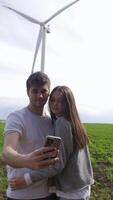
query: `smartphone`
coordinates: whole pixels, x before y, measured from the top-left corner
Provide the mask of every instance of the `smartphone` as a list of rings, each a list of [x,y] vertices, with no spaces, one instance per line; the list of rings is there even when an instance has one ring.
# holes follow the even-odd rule
[[[58,150],[61,144],[61,137],[53,136],[49,135],[47,136],[46,137],[45,146],[46,146],[56,147]]]

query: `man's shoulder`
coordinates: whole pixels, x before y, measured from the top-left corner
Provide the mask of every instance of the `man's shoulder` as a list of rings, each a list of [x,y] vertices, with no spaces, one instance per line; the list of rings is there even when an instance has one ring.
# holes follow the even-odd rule
[[[51,117],[47,115],[46,114],[43,118],[45,122],[50,123],[52,123]]]
[[[8,119],[12,117],[20,117],[24,115],[26,109],[25,108],[21,108],[23,109],[17,110],[15,111],[10,113],[7,118]]]

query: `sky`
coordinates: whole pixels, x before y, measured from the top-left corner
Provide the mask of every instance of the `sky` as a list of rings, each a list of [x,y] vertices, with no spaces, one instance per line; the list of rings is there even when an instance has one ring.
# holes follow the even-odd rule
[[[79,1],[49,22],[51,33],[46,35],[46,46],[45,67],[44,72],[47,73],[51,80],[52,84],[51,89],[57,85],[67,85],[72,89],[80,116],[83,122],[96,123],[113,123],[113,94],[112,90],[113,80],[112,76],[113,66],[113,11],[112,13],[113,4],[112,0],[104,1],[106,0],[97,0],[93,1],[89,0],[79,0]],[[39,25],[30,22],[3,6],[9,6],[30,16],[33,18],[43,22],[58,10],[68,4],[72,2],[72,0],[15,0],[0,0],[0,119],[6,119],[9,113],[15,110],[27,105],[28,99],[26,93],[26,78],[30,75],[31,71],[35,47],[39,30]],[[40,71],[40,50],[35,65],[34,71]]]

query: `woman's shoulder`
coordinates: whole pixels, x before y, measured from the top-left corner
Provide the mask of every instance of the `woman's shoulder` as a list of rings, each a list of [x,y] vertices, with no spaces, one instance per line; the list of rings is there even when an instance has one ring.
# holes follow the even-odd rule
[[[69,127],[70,126],[70,122],[66,119],[63,117],[58,117],[56,120],[56,125],[60,125],[58,126],[62,125],[61,126]]]
[[[55,131],[55,135],[58,136],[60,136],[61,137],[63,142],[64,142],[64,143],[66,147],[69,143],[70,146],[73,146],[73,139],[72,128],[71,124],[68,120],[63,117],[58,117],[56,121]]]
[[[62,115],[60,118],[59,116],[56,120],[56,122],[69,123],[67,119],[65,119]]]

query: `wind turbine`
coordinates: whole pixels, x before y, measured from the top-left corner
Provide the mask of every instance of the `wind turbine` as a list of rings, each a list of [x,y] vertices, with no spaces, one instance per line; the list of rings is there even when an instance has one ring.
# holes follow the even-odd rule
[[[40,27],[40,28],[36,44],[34,56],[33,60],[31,73],[33,73],[37,55],[38,53],[39,48],[42,42],[41,51],[41,71],[44,72],[45,58],[45,51],[46,37],[46,33],[50,33],[50,29],[49,25],[46,24],[49,22],[58,15],[71,6],[79,1],[80,0],[76,0],[74,1],[62,8],[56,12],[50,17],[46,20],[42,22],[37,20],[38,19],[35,19],[25,14],[10,7],[4,5],[4,7],[5,7],[15,12],[21,16],[22,17],[31,22],[39,25]]]

